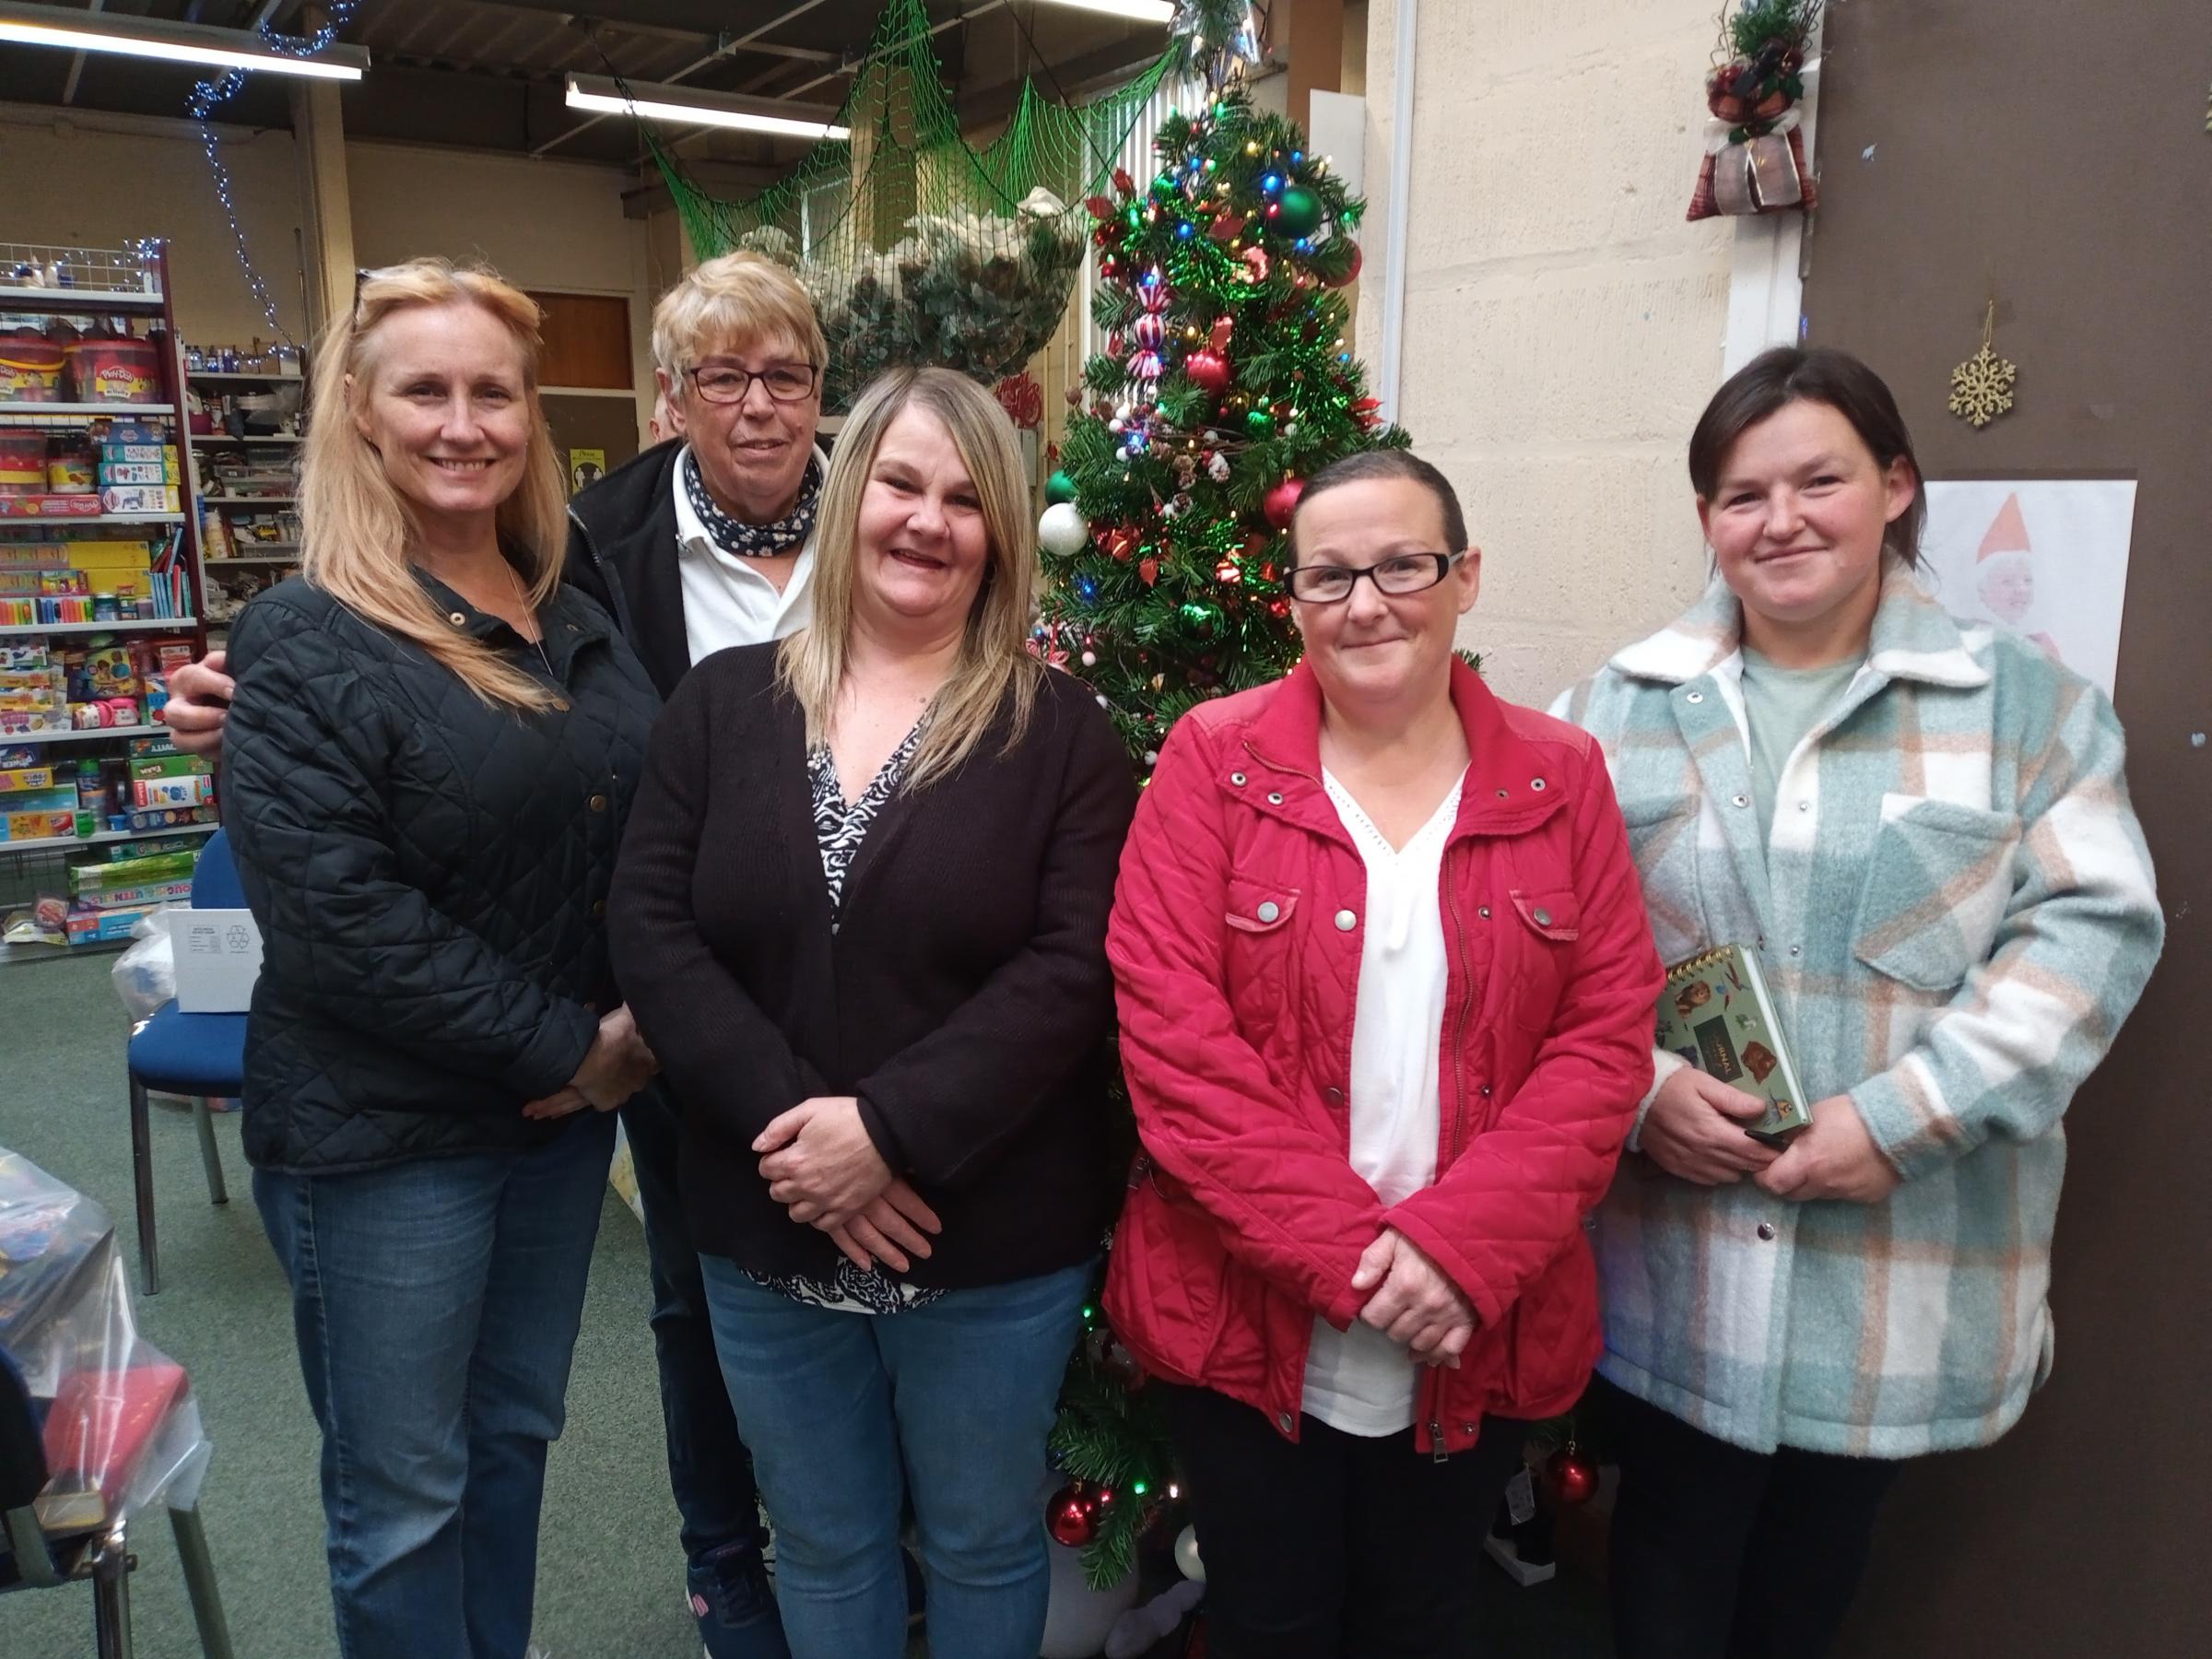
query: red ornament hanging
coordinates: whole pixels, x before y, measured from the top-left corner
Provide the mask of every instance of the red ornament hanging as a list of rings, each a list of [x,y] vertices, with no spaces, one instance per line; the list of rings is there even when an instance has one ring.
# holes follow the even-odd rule
[[[1107,220],[1114,218],[1117,211],[1115,204],[1103,194],[1094,194],[1086,198],[1085,206],[1093,217],[1100,220]]]
[[[1112,179],[1116,191],[1124,197],[1132,195],[1135,190],[1134,180],[1125,169],[1118,167],[1113,171]]]
[[[1352,252],[1349,265],[1344,275],[1329,281],[1328,286],[1338,288],[1347,286],[1357,279],[1362,267],[1363,256],[1360,247],[1356,242],[1351,244]]]
[[[1547,1459],[1546,1473],[1552,1490],[1559,1502],[1570,1506],[1584,1503],[1596,1492],[1600,1473],[1595,1463],[1571,1441]]]
[[[1263,512],[1268,523],[1278,530],[1288,529],[1304,487],[1304,480],[1297,477],[1288,477],[1268,490],[1262,500]]]
[[[1211,325],[1208,342],[1216,352],[1226,352],[1233,336],[1234,320],[1226,314],[1217,318]]]
[[[1159,561],[1156,557],[1147,557],[1138,563],[1138,573],[1147,586],[1155,585],[1159,574]]]
[[[1207,232],[1213,241],[1226,243],[1232,241],[1247,228],[1250,219],[1244,215],[1232,210],[1224,210],[1216,216]]]
[[[1081,1482],[1059,1489],[1047,1502],[1044,1519],[1046,1529],[1055,1542],[1069,1547],[1082,1547],[1094,1541],[1098,1531],[1098,1520],[1094,1508],[1087,1499]]]
[[[1271,267],[1270,257],[1265,249],[1254,246],[1244,249],[1240,256],[1247,266],[1246,282],[1257,284],[1266,280]]]
[[[1101,545],[1110,557],[1118,562],[1127,563],[1133,556],[1136,546],[1136,537],[1134,532],[1125,526],[1113,528],[1105,534]]]
[[[1218,395],[1230,384],[1231,371],[1229,363],[1217,349],[1202,348],[1192,353],[1184,359],[1183,370],[1189,379],[1210,394]]]

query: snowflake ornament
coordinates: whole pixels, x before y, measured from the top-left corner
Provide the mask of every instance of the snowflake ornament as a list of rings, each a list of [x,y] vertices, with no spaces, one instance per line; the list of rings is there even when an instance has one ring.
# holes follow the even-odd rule
[[[2014,407],[2013,391],[2018,369],[2012,361],[1994,356],[1993,348],[1994,304],[1993,300],[1986,318],[1983,343],[1976,353],[1952,370],[1948,410],[1978,429]]]

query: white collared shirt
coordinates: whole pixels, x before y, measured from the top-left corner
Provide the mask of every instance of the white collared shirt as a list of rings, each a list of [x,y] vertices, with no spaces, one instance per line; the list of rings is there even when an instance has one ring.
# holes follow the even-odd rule
[[[719,650],[783,639],[807,626],[811,616],[810,583],[816,559],[815,538],[810,535],[781,592],[749,559],[724,553],[713,544],[686,489],[683,474],[691,452],[687,446],[672,477],[678,542],[678,562],[689,656],[693,665]],[[813,463],[826,474],[829,459],[818,445]]]
[[[1435,1182],[1441,1126],[1440,1055],[1447,973],[1440,891],[1442,854],[1458,811],[1465,774],[1406,845],[1394,850],[1336,778],[1324,771],[1324,786],[1366,865],[1366,923],[1359,976],[1350,1055],[1349,1162],[1388,1207]],[[1370,1438],[1396,1434],[1414,1424],[1418,1368],[1405,1347],[1357,1319],[1344,1334],[1317,1317],[1304,1377],[1303,1411],[1341,1432]]]

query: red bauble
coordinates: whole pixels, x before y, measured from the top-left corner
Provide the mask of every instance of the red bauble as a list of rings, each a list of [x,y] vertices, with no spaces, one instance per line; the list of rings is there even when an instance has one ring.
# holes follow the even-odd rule
[[[1349,284],[1357,279],[1362,267],[1363,258],[1359,245],[1353,243],[1350,264],[1345,275],[1332,281],[1329,286],[1340,288]]]
[[[1157,582],[1159,569],[1159,560],[1156,558],[1148,557],[1139,561],[1138,570],[1140,576],[1148,587]]]
[[[1085,206],[1094,218],[1103,221],[1115,218],[1118,211],[1115,203],[1102,194],[1092,194],[1086,199]]]
[[[1134,181],[1125,169],[1118,167],[1112,172],[1112,181],[1118,193],[1125,197],[1134,194]]]
[[[1269,489],[1263,498],[1262,508],[1267,522],[1279,531],[1288,527],[1304,487],[1304,479],[1289,477]]]
[[[1081,1485],[1077,1483],[1059,1489],[1047,1503],[1044,1519],[1047,1531],[1057,1543],[1069,1547],[1083,1547],[1096,1538],[1098,1524],[1093,1506],[1086,1498]]]
[[[1561,1505],[1578,1505],[1588,1500],[1596,1491],[1599,1480],[1599,1470],[1594,1461],[1571,1442],[1552,1454],[1546,1465],[1546,1473],[1554,1495]]]
[[[1124,526],[1107,531],[1100,544],[1112,559],[1119,562],[1129,562],[1137,545],[1137,538],[1133,531]]]
[[[1211,325],[1208,342],[1216,352],[1226,352],[1232,337],[1234,326],[1233,319],[1225,314],[1217,318]]]
[[[1216,349],[1202,348],[1193,352],[1184,359],[1183,368],[1186,377],[1212,395],[1219,395],[1230,383],[1231,372],[1229,363]]]

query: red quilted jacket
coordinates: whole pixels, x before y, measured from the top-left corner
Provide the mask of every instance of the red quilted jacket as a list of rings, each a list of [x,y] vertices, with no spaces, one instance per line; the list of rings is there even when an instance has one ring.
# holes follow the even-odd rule
[[[1429,1370],[1418,1395],[1418,1446],[1439,1456],[1471,1446],[1485,1411],[1529,1418],[1566,1410],[1583,1388],[1601,1347],[1594,1273],[1582,1222],[1606,1191],[1637,1104],[1652,1081],[1652,1025],[1662,973],[1602,754],[1583,731],[1496,699],[1471,670],[1453,665],[1453,694],[1473,757],[1441,869],[1442,917],[1450,967],[1440,1070],[1441,1137],[1436,1183],[1388,1210],[1350,1166],[1347,1098],[1366,887],[1363,861],[1324,790],[1319,756],[1320,689],[1310,672],[1194,710],[1171,734],[1124,850],[1108,946],[1118,986],[1124,1058],[1143,1145],[1112,1253],[1105,1302],[1118,1334],[1148,1371],[1250,1403],[1295,1440],[1314,1315],[1345,1329],[1366,1300],[1349,1285],[1362,1250],[1388,1225],[1417,1242],[1466,1294],[1481,1322],[1459,1370]]]

